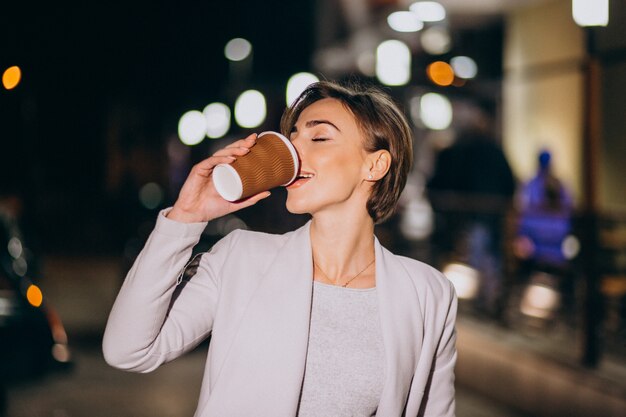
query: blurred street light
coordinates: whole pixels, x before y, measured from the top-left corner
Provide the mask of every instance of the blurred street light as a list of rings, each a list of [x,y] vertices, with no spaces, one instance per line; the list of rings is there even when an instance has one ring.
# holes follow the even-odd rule
[[[381,83],[391,86],[398,86],[408,84],[411,74],[411,52],[406,44],[397,40],[389,40],[383,42],[378,46],[376,56],[376,74]]]
[[[225,55],[228,60],[233,61],[241,61],[245,59],[250,55],[252,51],[252,47],[251,43],[247,40],[242,38],[234,38],[227,43],[225,47]]]
[[[456,76],[465,79],[471,79],[476,77],[478,71],[476,62],[472,58],[465,56],[456,56],[451,59],[450,62]]]
[[[433,55],[440,55],[448,52],[451,48],[451,38],[447,29],[443,26],[437,25],[438,26],[433,26],[426,29],[421,33],[420,40],[421,45],[426,52]]]
[[[412,4],[409,8],[411,12],[415,13],[420,20],[424,22],[435,22],[444,20],[446,16],[446,12],[443,6],[437,2],[433,1],[419,1]]]
[[[428,128],[434,130],[443,130],[448,128],[452,121],[452,106],[448,98],[440,94],[434,93],[427,93],[422,96],[420,100],[420,118],[423,124]]]
[[[301,72],[293,75],[288,81],[286,91],[286,97],[287,105],[290,106],[299,95],[311,84],[319,81],[319,78],[313,74],[306,72]]]
[[[185,113],[181,118],[178,125],[178,134],[181,142],[187,145],[196,145],[203,141],[205,137],[207,128],[205,116],[199,111],[193,110]]]
[[[450,263],[443,268],[443,273],[447,279],[451,281],[454,286],[456,292],[459,299],[463,299],[470,300],[475,298],[478,293],[480,282],[480,277],[478,271],[470,266],[462,263]]]
[[[580,26],[607,26],[609,19],[609,0],[572,0],[572,15],[575,22]]]
[[[424,26],[423,22],[418,18],[417,14],[407,11],[398,11],[390,14],[387,18],[388,25],[394,30],[400,32],[416,32],[422,29]]]
[[[432,63],[427,67],[426,71],[428,76],[432,82],[440,86],[447,86],[451,85],[454,80],[455,75],[453,70],[451,66],[445,62],[441,61],[437,61]]]
[[[21,69],[17,66],[11,66],[5,70],[2,76],[2,83],[4,87],[8,90],[15,88],[20,82],[22,76]]]
[[[240,95],[236,100],[234,112],[236,121],[239,126],[246,128],[254,128],[262,124],[266,117],[266,101],[264,95],[260,92],[256,90],[247,90]]]
[[[204,108],[203,112],[206,122],[206,135],[210,138],[214,139],[223,137],[227,133],[230,128],[231,113],[229,107],[222,103],[216,102],[208,105]]]

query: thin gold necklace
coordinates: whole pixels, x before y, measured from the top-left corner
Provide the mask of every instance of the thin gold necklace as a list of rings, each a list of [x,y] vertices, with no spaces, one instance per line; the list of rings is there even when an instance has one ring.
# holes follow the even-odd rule
[[[366,270],[375,262],[375,257],[367,266],[358,273],[343,284],[341,286],[345,288],[346,287],[355,279],[359,276]],[[327,281],[334,285],[338,285],[338,280],[334,281],[329,278],[328,277],[326,273],[322,270],[320,266],[315,263],[315,261],[313,261],[315,267],[317,267]]]

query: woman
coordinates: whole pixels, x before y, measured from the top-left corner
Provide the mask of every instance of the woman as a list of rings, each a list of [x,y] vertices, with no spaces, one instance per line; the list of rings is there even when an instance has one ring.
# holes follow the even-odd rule
[[[106,362],[121,369],[148,372],[192,349],[211,333],[211,342],[196,416],[454,416],[455,313],[456,301],[452,285],[437,271],[417,261],[394,255],[382,247],[374,236],[374,225],[390,217],[406,180],[411,161],[411,134],[404,117],[388,96],[376,89],[322,82],[311,85],[283,115],[281,130],[291,139],[301,158],[301,173],[288,188],[287,207],[292,213],[309,213],[313,218],[303,227],[282,236],[236,230],[218,242],[209,253],[203,255],[195,276],[179,285],[178,278],[208,221],[251,205],[270,194],[265,191],[243,202],[229,203],[221,199],[210,182],[213,167],[246,154],[256,141],[254,134],[219,151],[193,168],[173,208],[162,211],[154,230],[127,277],[111,313],[103,341]]]

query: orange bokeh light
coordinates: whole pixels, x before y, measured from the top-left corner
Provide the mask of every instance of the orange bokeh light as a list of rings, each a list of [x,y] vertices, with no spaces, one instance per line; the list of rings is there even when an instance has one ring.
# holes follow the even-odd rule
[[[42,304],[43,298],[42,291],[35,285],[30,285],[27,290],[26,294],[28,302],[32,305],[36,307],[38,307]]]
[[[13,66],[6,69],[3,74],[2,79],[3,86],[8,90],[15,88],[19,83],[21,79],[21,69],[17,66]]]
[[[437,61],[432,63],[427,67],[426,71],[428,76],[431,80],[434,83],[441,86],[448,86],[452,84],[455,78],[454,71],[450,65],[442,61]]]

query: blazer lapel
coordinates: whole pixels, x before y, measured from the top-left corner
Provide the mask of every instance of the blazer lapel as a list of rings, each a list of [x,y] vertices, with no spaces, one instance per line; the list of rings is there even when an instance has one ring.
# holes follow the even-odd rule
[[[217,399],[225,408],[220,407],[225,412],[236,409],[243,412],[235,415],[255,415],[292,416],[296,414],[303,377],[307,351],[312,293],[312,265],[309,227],[309,223],[292,233],[267,270],[260,278],[259,285],[250,301],[223,367],[224,371],[215,385],[211,397]],[[230,398],[230,404],[223,404],[233,392],[242,393],[235,398]]]
[[[377,414],[379,416],[398,416],[402,415],[421,350],[423,338],[423,323],[421,310],[416,288],[406,270],[395,255],[385,249],[376,239],[375,245],[376,257],[376,279],[383,341],[385,350],[386,370],[385,382],[383,388]]]

